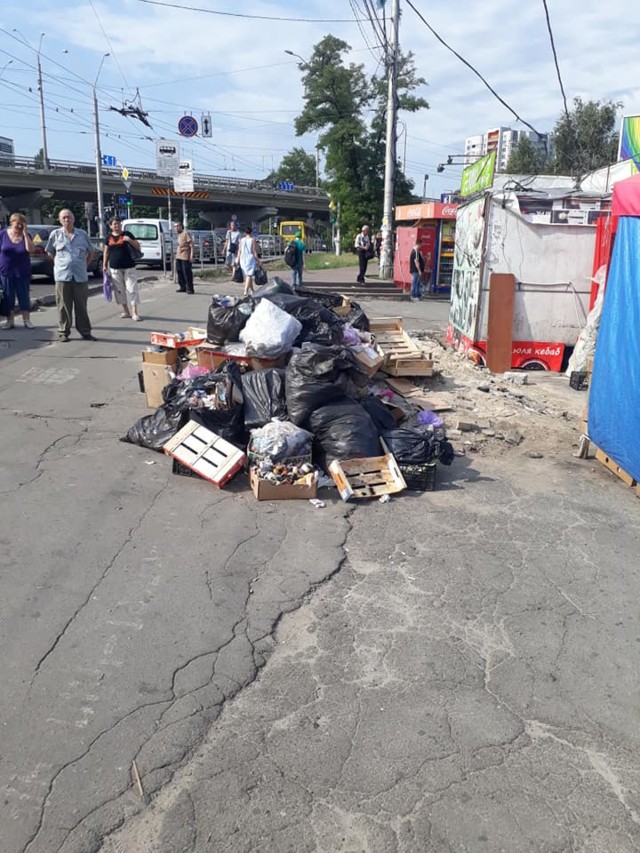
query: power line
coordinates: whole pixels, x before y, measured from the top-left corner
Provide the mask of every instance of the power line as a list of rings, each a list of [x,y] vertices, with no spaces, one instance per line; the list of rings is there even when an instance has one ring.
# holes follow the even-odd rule
[[[538,131],[528,122],[523,119],[497,92],[477,69],[443,39],[440,35],[427,21],[410,0],[406,0],[407,4],[421,20],[443,46],[452,53],[480,79],[487,88],[502,105],[520,122],[530,129],[540,138],[544,138],[542,134]]]
[[[568,122],[570,123],[570,120],[567,100],[561,75],[552,27],[547,2],[547,0],[542,0],[545,12],[546,21],[555,65],[560,88],[563,99],[565,114]]]
[[[281,21],[291,23],[353,23],[353,19],[299,18],[294,18],[286,16],[278,16],[254,15],[245,13],[221,11],[177,4],[160,0],[137,0],[137,2],[147,3],[147,4],[171,8],[175,8],[184,11],[192,11],[228,17],[256,20]]]
[[[124,71],[121,65],[114,48],[113,47],[110,39],[104,27],[93,2],[93,0],[88,0],[96,18],[98,24],[106,41],[112,56],[123,78],[127,90],[131,90]]]

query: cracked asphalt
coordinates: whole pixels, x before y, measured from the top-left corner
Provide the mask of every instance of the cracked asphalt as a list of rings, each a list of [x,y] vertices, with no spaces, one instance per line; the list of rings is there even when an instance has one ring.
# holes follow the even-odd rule
[[[35,315],[35,335],[18,330],[0,354],[2,548],[0,745],[1,853],[214,853],[481,851],[573,851],[623,853],[640,849],[638,710],[638,503],[618,481],[572,456],[570,445],[543,461],[514,454],[460,459],[441,473],[437,491],[351,508],[330,497],[321,512],[302,502],[259,504],[236,481],[221,493],[200,482],[175,476],[162,456],[117,441],[145,408],[135,380],[141,351],[151,329],[180,327],[206,316],[207,293],[186,300],[162,280],[144,289],[145,323],[133,325],[115,318],[115,309],[93,298],[90,309],[99,343],[51,344],[53,311]],[[397,311],[425,311],[424,323],[441,327],[446,305],[402,306]],[[133,761],[141,774],[142,798],[131,776]]]

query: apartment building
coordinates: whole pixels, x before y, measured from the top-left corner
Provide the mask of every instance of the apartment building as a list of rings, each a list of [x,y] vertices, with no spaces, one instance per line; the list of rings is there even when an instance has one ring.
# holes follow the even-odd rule
[[[496,171],[503,172],[513,151],[521,139],[526,137],[537,147],[543,149],[551,143],[549,134],[538,135],[529,130],[516,130],[506,127],[498,127],[487,130],[484,134],[467,137],[465,141],[465,163],[474,162],[476,158],[496,150]]]

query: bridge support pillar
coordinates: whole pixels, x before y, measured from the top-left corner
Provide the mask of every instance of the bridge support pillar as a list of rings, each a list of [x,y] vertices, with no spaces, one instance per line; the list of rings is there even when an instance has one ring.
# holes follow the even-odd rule
[[[200,216],[206,221],[211,223],[215,227],[221,227],[226,226],[231,219],[232,215],[236,213],[238,218],[243,224],[250,223],[255,221],[259,222],[277,215],[279,208],[263,206],[265,207],[249,207],[240,209],[236,212],[235,211],[211,209],[199,211]]]
[[[48,190],[44,189],[31,192],[28,192],[4,198],[4,204],[10,209],[10,213],[20,210],[24,210],[28,222],[40,224],[42,221],[41,206],[43,201],[52,197],[53,193]]]

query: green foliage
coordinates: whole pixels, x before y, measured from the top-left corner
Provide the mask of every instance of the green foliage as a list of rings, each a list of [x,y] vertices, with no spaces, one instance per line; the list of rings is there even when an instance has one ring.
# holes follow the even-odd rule
[[[40,206],[43,224],[49,222],[55,224],[59,224],[59,214],[62,209],[70,209],[74,215],[75,223],[79,228],[86,229],[87,225],[83,202],[63,200],[52,198],[43,200]]]
[[[307,152],[302,147],[295,147],[283,157],[276,171],[269,176],[269,180],[274,182],[281,181],[291,181],[297,186],[304,186],[311,187],[316,185],[316,159],[314,155]]]
[[[351,49],[347,43],[329,34],[315,46],[309,62],[300,64],[305,99],[303,111],[294,121],[297,135],[318,131],[318,143],[326,155],[325,168],[327,179],[324,183],[334,202],[341,207],[341,228],[345,249],[353,235],[367,222],[375,231],[382,220],[386,131],[386,109],[387,87],[385,78],[376,76],[367,80],[363,65],[345,64],[344,57]],[[398,58],[398,109],[412,112],[429,107],[425,100],[411,93],[426,81],[416,75],[413,56],[400,54]],[[394,198],[396,205],[412,201],[413,184],[404,175],[398,165]]]
[[[549,171],[554,174],[561,174],[578,176],[615,162],[617,154],[618,136],[616,130],[618,112],[622,106],[621,102],[605,101],[584,101],[579,97],[575,97],[569,116],[561,115],[555,126],[553,134],[553,145],[554,149]]]
[[[532,141],[527,137],[521,137],[510,156],[505,171],[507,173],[525,175],[536,175],[541,173],[544,169],[547,161],[547,157],[544,151],[534,145]]]

